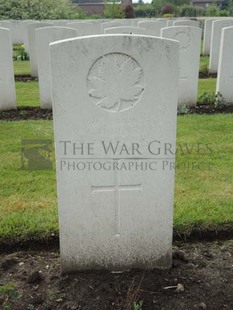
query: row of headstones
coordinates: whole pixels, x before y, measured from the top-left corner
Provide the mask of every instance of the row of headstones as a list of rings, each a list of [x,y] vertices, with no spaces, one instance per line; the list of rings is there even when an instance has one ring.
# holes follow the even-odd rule
[[[227,19],[217,20],[213,19],[205,21],[205,26],[203,48],[203,55],[210,55],[209,62],[209,71],[212,73],[217,73],[216,93],[220,93],[224,96],[225,101],[232,104],[233,102],[233,42],[233,18],[225,18]]]
[[[143,35],[147,35],[160,36],[162,28],[167,27],[168,22],[171,22],[174,24],[170,26],[186,25],[187,26],[194,25],[199,25],[198,21],[185,20],[179,21],[169,21],[165,19],[158,19],[160,20],[150,21],[124,20],[105,22],[77,22],[67,23],[66,27],[76,29],[76,36],[96,35],[114,33],[130,33]],[[38,77],[38,68],[37,61],[36,50],[39,50],[39,45],[36,38],[35,30],[42,27],[46,27],[53,26],[53,23],[48,23],[32,24],[27,24],[28,37],[28,41],[29,47],[25,49],[27,49],[30,55],[31,59],[31,75],[37,77]]]
[[[130,26],[133,22],[128,20],[120,21],[105,22],[99,25],[101,29],[97,27],[97,23],[82,22],[68,23],[68,27],[56,27],[49,23],[27,23],[26,27],[28,31],[28,36],[30,59],[32,76],[39,76],[39,84],[41,104],[41,108],[52,108],[51,91],[51,85],[49,67],[49,45],[51,42],[83,35],[98,34],[102,32],[106,34],[121,33],[128,34],[128,33],[144,35],[157,35],[173,39],[180,41],[181,47],[180,68],[179,105],[185,104],[190,105],[195,105],[197,93],[199,60],[199,53],[201,36],[201,32],[200,28],[189,27],[188,25],[198,25],[196,21],[186,20],[178,21],[174,21],[175,26],[162,28],[170,21],[164,20],[152,21],[138,21],[139,27]],[[4,100],[1,105],[1,109],[11,109],[16,108],[15,90],[13,78],[13,66],[9,64],[9,77],[11,74],[11,79],[7,79],[9,83],[8,87],[2,86],[5,95]],[[11,62],[12,57],[12,53],[5,50],[5,57],[4,61],[6,69],[6,56],[9,62]],[[4,46],[9,50],[10,45],[9,36],[2,28],[6,38],[8,36],[8,43]],[[122,26],[124,22],[129,24],[129,26]],[[176,26],[180,24],[188,26]]]
[[[10,29],[11,33],[12,43],[15,44],[19,44],[24,43],[27,50],[28,46],[28,42],[26,25],[29,23],[42,22],[53,24],[55,26],[62,26],[62,27],[66,26],[70,23],[75,22],[90,24],[95,25],[94,31],[91,27],[90,29],[92,33],[101,33],[101,24],[114,21],[114,25],[124,25],[136,27],[140,21],[150,21],[153,19],[145,19],[147,18],[140,19],[134,18],[136,19],[126,20],[121,19],[119,20],[100,19],[94,20],[43,20],[39,21],[31,20],[0,20],[0,26],[5,28]],[[187,19],[175,19],[171,20],[162,18],[157,18],[152,21],[157,21],[163,23],[163,27],[167,26],[171,26],[175,23],[185,22],[185,25],[187,25]],[[200,23],[193,20],[188,20],[189,26],[195,26]],[[85,32],[88,30],[84,30]]]

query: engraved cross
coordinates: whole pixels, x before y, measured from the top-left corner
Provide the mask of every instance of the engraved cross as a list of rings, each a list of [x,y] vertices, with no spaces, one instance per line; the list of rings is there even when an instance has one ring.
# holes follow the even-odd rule
[[[115,173],[115,181],[113,185],[111,185],[91,186],[92,192],[92,193],[101,192],[114,192],[114,196],[115,214],[115,237],[120,237],[120,209],[121,211],[120,204],[120,192],[123,191],[135,191],[142,190],[142,185],[141,183],[135,184],[119,184],[119,177],[117,173]]]

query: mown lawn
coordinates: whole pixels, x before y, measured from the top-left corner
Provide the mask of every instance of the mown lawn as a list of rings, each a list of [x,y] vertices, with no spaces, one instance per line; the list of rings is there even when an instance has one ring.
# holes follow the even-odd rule
[[[31,73],[30,65],[30,61],[15,61],[13,62],[14,68],[14,74],[17,75],[27,75]]]
[[[216,78],[210,78],[206,79],[199,79],[198,84],[198,97],[204,93],[215,93],[216,89]]]
[[[38,82],[34,81],[29,81],[31,82],[17,82],[16,85],[16,92],[17,106],[20,107],[25,106],[23,107],[34,106],[32,107],[41,105],[40,104],[39,91],[39,87]]]
[[[228,223],[233,222],[233,115],[215,115],[209,116],[189,115],[178,117],[177,145],[179,149],[177,156],[176,183],[175,192],[175,210],[174,225],[177,232],[187,233],[194,229],[221,229]],[[43,171],[30,171],[21,169],[21,139],[53,139],[52,121],[20,121],[18,122],[0,122],[0,152],[1,156],[0,167],[1,174],[0,183],[0,238],[43,238],[58,232],[58,221],[55,176],[55,170]],[[205,154],[198,154],[198,143],[200,152]],[[193,148],[190,155],[187,150]]]
[[[200,59],[200,63],[199,70],[204,70],[202,69],[208,68],[209,62],[209,56],[201,56]]]

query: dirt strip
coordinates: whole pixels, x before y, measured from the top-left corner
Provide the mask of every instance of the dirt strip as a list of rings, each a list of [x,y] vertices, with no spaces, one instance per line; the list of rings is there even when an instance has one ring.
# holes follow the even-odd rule
[[[50,120],[54,117],[52,115],[52,110],[42,109],[38,107],[19,107],[17,110],[13,110],[3,111],[0,112],[0,121],[9,121],[30,120]],[[192,114],[206,114],[211,115],[209,114],[229,113],[233,113],[233,105],[231,106],[219,106],[217,107],[213,105],[201,104],[199,104],[195,107],[191,107],[186,111],[184,113],[180,112],[179,114],[185,114],[183,115]],[[32,105],[33,106],[33,102]]]
[[[109,271],[97,271],[81,272],[71,275],[61,275],[60,266],[60,254],[56,251],[26,251],[17,252],[6,255],[0,253],[0,309],[21,310],[29,309],[48,310],[64,309],[103,310],[150,310],[154,309],[163,310],[179,310],[206,309],[217,310],[224,309],[233,310],[233,240],[222,241],[180,244],[174,247],[173,258],[173,267],[169,270],[133,270],[121,273],[113,273]]]

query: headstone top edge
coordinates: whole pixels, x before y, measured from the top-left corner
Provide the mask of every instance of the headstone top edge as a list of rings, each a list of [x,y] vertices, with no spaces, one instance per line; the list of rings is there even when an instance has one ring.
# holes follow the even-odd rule
[[[96,39],[108,39],[113,37],[117,38],[118,37],[125,37],[130,38],[134,40],[141,38],[149,39],[149,40],[161,42],[166,42],[174,45],[175,46],[178,42],[175,40],[161,37],[155,36],[146,35],[136,34],[101,34],[99,35],[90,35],[86,36],[78,37],[62,40],[60,40],[50,43],[50,47],[54,47],[59,45],[61,44],[65,44],[70,42],[81,41],[87,39],[95,38]]]
[[[10,34],[10,29],[9,28],[1,27],[0,25],[0,31],[1,31],[9,32]]]
[[[36,32],[43,32],[49,29],[66,29],[73,30],[77,31],[77,29],[71,27],[61,26],[51,26],[53,25],[47,27],[43,27],[35,29]]]
[[[174,26],[164,27],[161,29],[167,29],[168,28],[175,29],[179,28],[184,29],[185,28],[189,28],[194,29],[192,28],[197,29],[198,29],[198,31],[202,29],[200,27],[190,26],[182,25],[178,25],[180,26]]]

